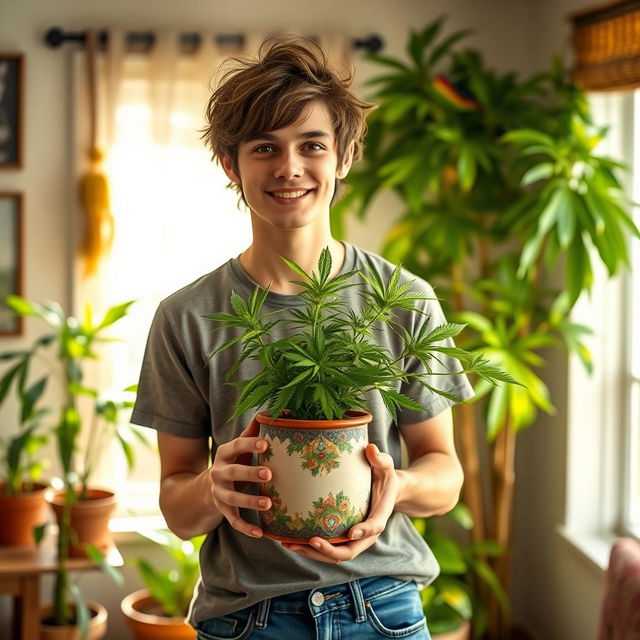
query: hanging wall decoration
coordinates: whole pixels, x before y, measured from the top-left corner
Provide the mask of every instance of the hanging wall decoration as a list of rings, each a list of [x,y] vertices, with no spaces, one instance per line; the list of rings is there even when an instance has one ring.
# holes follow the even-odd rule
[[[22,331],[22,317],[15,315],[11,309],[5,304],[6,297],[10,294],[22,295],[22,194],[13,192],[0,192],[0,337],[21,335]]]
[[[16,53],[0,53],[0,169],[20,169],[23,165],[22,149],[23,145],[22,139],[23,117],[23,55]]]

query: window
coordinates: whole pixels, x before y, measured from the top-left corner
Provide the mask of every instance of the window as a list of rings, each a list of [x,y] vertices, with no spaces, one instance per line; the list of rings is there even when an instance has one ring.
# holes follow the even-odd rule
[[[119,92],[112,143],[106,160],[116,232],[111,252],[106,260],[98,282],[85,284],[80,295],[90,297],[99,310],[129,300],[136,300],[128,315],[114,326],[112,334],[121,340],[109,346],[108,365],[100,378],[108,381],[109,391],[116,394],[126,387],[137,382],[149,327],[158,304],[162,299],[240,253],[250,243],[250,218],[246,212],[238,210],[238,195],[226,187],[228,180],[222,170],[213,163],[198,134],[204,123],[203,115],[208,89],[201,75],[189,73],[187,57],[178,60],[173,99],[168,101],[171,107],[163,121],[166,130],[159,136],[157,114],[151,104],[153,75],[144,68],[148,63],[144,56],[128,56]],[[119,496],[119,516],[157,515],[159,464],[157,453],[133,442],[136,452],[136,468],[127,476],[126,463],[115,442],[113,456],[106,456],[94,482],[114,487]],[[114,527],[123,527],[122,522],[115,521]],[[151,440],[155,443],[155,433],[149,432]]]
[[[633,257],[631,269],[609,280],[605,269],[594,259],[594,284],[591,295],[582,296],[573,312],[574,320],[592,327],[593,335],[587,342],[593,354],[594,372],[590,377],[575,356],[569,362],[567,489],[567,506],[563,534],[589,557],[602,567],[606,567],[611,539],[618,535],[640,535],[640,342],[637,329],[640,325],[640,268],[639,243],[633,240],[630,245]],[[611,127],[600,152],[626,162],[633,171],[623,179],[628,192],[637,202],[640,195],[640,91],[590,95],[595,122]],[[636,224],[640,223],[637,209],[634,214]]]

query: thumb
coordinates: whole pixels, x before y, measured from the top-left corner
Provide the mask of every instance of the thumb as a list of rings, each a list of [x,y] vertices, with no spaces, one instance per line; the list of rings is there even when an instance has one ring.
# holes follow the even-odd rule
[[[246,428],[240,433],[240,437],[254,437],[259,435],[260,426],[256,418],[254,417]]]

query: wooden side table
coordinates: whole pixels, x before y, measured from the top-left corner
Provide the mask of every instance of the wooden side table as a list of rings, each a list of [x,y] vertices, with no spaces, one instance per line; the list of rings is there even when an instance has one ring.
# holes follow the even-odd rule
[[[55,545],[45,542],[38,548],[9,546],[0,548],[0,595],[10,595],[14,598],[13,623],[15,640],[38,640],[39,632],[40,588],[40,576],[57,571]],[[68,564],[70,572],[93,570],[98,568],[97,563],[85,558],[70,558]],[[107,554],[107,561],[110,565],[118,567],[123,565],[123,560],[119,552],[115,547],[111,547]]]

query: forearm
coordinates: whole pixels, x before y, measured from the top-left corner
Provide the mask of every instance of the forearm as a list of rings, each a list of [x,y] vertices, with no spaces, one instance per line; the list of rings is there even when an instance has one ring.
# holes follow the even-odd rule
[[[422,456],[414,461],[407,469],[398,469],[396,472],[400,480],[395,509],[412,517],[426,517],[445,514],[454,507],[458,500],[463,481],[463,472],[459,460],[454,456],[440,452],[432,452]]]
[[[198,535],[209,532],[218,526],[223,517],[214,505],[211,493],[211,483],[207,471],[200,473],[184,472],[176,473],[163,479],[160,486],[160,507],[169,529],[181,538],[186,540]]]

